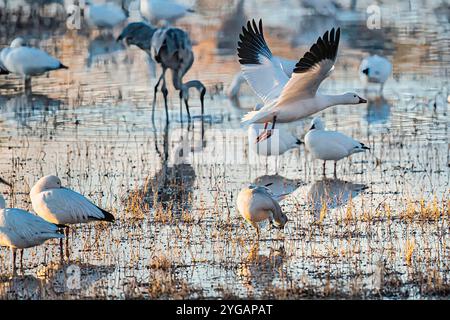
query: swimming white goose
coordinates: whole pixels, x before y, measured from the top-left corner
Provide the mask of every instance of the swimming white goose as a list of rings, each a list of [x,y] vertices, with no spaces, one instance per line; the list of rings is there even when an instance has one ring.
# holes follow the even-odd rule
[[[66,234],[66,256],[68,256],[68,240],[69,228],[67,225],[91,222],[92,221],[103,221],[114,222],[115,218],[112,214],[98,207],[82,195],[76,192],[62,186],[61,181],[57,176],[48,175],[41,178],[31,189],[30,194],[33,210],[42,218],[51,223],[64,226]]]
[[[305,136],[305,147],[312,154],[313,158],[323,160],[323,174],[325,177],[325,171],[326,161],[333,160],[334,161],[334,175],[336,178],[336,167],[337,161],[356,153],[363,152],[371,148],[366,147],[363,143],[357,141],[350,137],[339,132],[326,130],[320,117],[315,117],[311,123],[311,128]]]
[[[238,55],[240,59],[241,69],[246,79],[255,92],[266,103],[260,110],[247,113],[242,120],[242,124],[247,125],[254,123],[264,123],[266,128],[271,121],[272,127],[257,138],[257,142],[269,138],[277,121],[282,123],[295,121],[309,116],[332,106],[342,104],[356,104],[367,102],[355,93],[347,93],[339,95],[325,95],[316,92],[322,81],[330,75],[334,68],[334,63],[336,59],[340,36],[340,28],[325,32],[302,58],[297,63],[290,79],[283,70],[280,60],[273,56],[264,38],[262,20],[259,21],[259,28],[254,20],[247,23],[247,28],[243,27],[238,46]]]
[[[6,204],[2,195],[0,195],[0,246],[8,247],[11,249],[12,261],[12,267],[13,273],[15,273],[16,267],[16,252],[18,248],[20,251],[20,266],[23,270],[23,264],[22,260],[23,256],[23,249],[40,245],[49,239],[65,237],[59,232],[58,227],[54,224],[50,223],[39,217],[29,212],[15,208],[6,208]],[[1,178],[0,182],[6,183]]]
[[[0,54],[0,63],[8,72],[22,76],[25,80],[25,89],[31,89],[31,77],[41,75],[49,71],[61,69],[67,69],[68,67],[64,65],[58,60],[47,53],[39,49],[26,46],[24,39],[19,37],[12,41],[10,47],[3,49]]]
[[[192,8],[175,2],[171,0],[140,0],[140,5],[139,9],[142,16],[150,22],[154,22],[155,23],[162,20],[170,23],[174,23],[178,19],[184,17],[186,14],[194,12]]]
[[[383,57],[377,55],[373,55],[363,59],[360,65],[359,70],[362,79],[370,83],[377,83],[381,84],[380,88],[380,92],[382,92],[385,83],[390,75],[392,71],[392,65],[389,60]]]
[[[115,27],[120,24],[128,18],[122,7],[110,2],[102,4],[94,4],[90,1],[86,2],[85,16],[89,25],[99,28],[111,29]]]
[[[271,137],[266,140],[257,142],[256,145],[254,142],[258,136],[264,128],[264,124],[251,124],[248,129],[248,139],[250,150],[251,150],[259,155],[266,156],[280,155],[292,149],[298,148],[302,143],[299,139],[286,129],[281,128],[277,128],[275,133]]]
[[[267,187],[263,186],[251,185],[241,190],[237,198],[237,209],[246,221],[247,221],[256,229],[258,238],[260,234],[258,222],[259,223],[265,220],[269,220],[273,225],[282,229],[288,220],[287,216],[282,211],[278,202]]]

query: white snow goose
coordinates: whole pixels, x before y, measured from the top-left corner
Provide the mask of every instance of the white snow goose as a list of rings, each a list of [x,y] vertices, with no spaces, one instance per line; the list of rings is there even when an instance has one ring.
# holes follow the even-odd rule
[[[238,46],[238,56],[244,76],[257,95],[262,99],[265,104],[259,111],[252,111],[243,116],[242,123],[246,125],[253,123],[264,123],[266,128],[270,121],[272,125],[271,130],[267,130],[257,138],[257,142],[267,139],[271,134],[276,122],[286,123],[302,119],[332,106],[342,104],[358,104],[368,102],[354,93],[348,93],[337,95],[328,95],[317,93],[318,89],[323,80],[329,76],[333,69],[337,54],[340,36],[340,28],[325,32],[302,58],[297,63],[290,79],[283,70],[280,60],[272,54],[264,38],[262,20],[259,21],[259,28],[254,20],[247,23],[247,28],[243,27]]]
[[[237,209],[246,221],[248,222],[256,229],[258,238],[259,238],[259,223],[268,220],[275,226],[282,229],[289,219],[287,217],[283,212],[277,200],[271,192],[266,186],[262,186],[250,185],[239,192],[237,199]]]
[[[18,37],[12,41],[10,47],[3,49],[0,54],[0,69],[3,69],[10,73],[16,74],[23,77],[25,80],[25,89],[31,89],[31,77],[41,75],[49,71],[61,69],[67,69],[68,67],[64,65],[57,59],[51,56],[47,53],[39,49],[26,46],[25,42],[23,38]]]
[[[363,59],[360,65],[359,70],[362,79],[364,79],[370,83],[377,83],[381,84],[380,88],[380,92],[382,92],[385,83],[390,75],[392,71],[392,65],[389,60],[383,57],[377,55],[373,55]]]
[[[20,251],[20,268],[23,269],[23,249],[29,248],[43,244],[47,240],[55,238],[63,238],[64,236],[59,232],[59,228],[54,224],[50,223],[39,217],[29,212],[15,208],[6,208],[6,204],[2,195],[0,195],[0,246],[10,247],[11,251],[12,265],[13,275],[16,271],[16,253],[18,248]],[[1,182],[10,186],[7,182],[0,178],[0,182]]]
[[[356,153],[364,152],[370,148],[348,136],[336,131],[327,131],[320,117],[315,117],[311,123],[311,128],[305,136],[305,146],[308,151],[311,152],[313,158],[323,160],[323,175],[325,176],[326,161],[334,160],[334,175],[336,178],[336,167],[337,161]]]
[[[40,178],[30,191],[30,195],[33,209],[38,215],[47,221],[54,224],[65,227],[66,237],[66,255],[68,258],[68,242],[69,228],[67,225],[91,222],[92,221],[101,221],[114,222],[115,218],[112,214],[98,207],[82,195],[76,192],[62,186],[61,181],[57,176],[48,175]]]

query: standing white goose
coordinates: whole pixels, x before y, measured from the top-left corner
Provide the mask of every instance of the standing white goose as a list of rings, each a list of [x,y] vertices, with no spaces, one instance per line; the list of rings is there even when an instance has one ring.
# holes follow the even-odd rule
[[[266,156],[280,155],[292,149],[298,148],[302,143],[299,139],[287,130],[278,127],[278,134],[273,135],[265,141],[260,141],[255,144],[254,142],[257,138],[260,132],[263,128],[263,124],[251,124],[248,129],[248,138],[249,146],[251,150],[259,155]]]
[[[12,208],[6,208],[6,204],[2,195],[0,195],[0,245],[11,248],[12,266],[13,274],[16,270],[16,252],[18,248],[20,251],[20,266],[23,270],[23,249],[29,248],[43,244],[47,240],[55,238],[62,238],[64,237],[59,231],[58,227],[54,224],[50,223],[39,217],[29,212],[20,209]],[[10,185],[0,178],[0,182]]]
[[[350,137],[339,132],[326,130],[320,117],[315,117],[311,123],[311,127],[305,137],[305,147],[312,154],[313,158],[323,160],[323,175],[325,176],[326,161],[333,160],[334,161],[334,175],[336,178],[336,167],[337,161],[356,153],[363,152],[371,148],[366,147],[363,143],[357,141]]]
[[[119,6],[113,3],[95,4],[91,3],[91,1],[86,1],[87,6],[85,10],[85,16],[89,25],[94,26],[98,28],[111,29],[115,27],[120,24],[128,18],[125,11]]]
[[[330,75],[334,68],[340,37],[340,28],[325,32],[302,58],[297,63],[290,79],[283,70],[282,64],[278,58],[273,56],[264,38],[262,20],[259,21],[259,28],[254,20],[247,23],[247,30],[244,26],[238,45],[238,55],[240,59],[241,69],[246,79],[255,92],[266,103],[260,110],[247,113],[242,120],[242,124],[264,123],[266,128],[270,121],[273,127],[266,131],[257,138],[257,142],[267,139],[271,134],[276,122],[282,123],[295,121],[309,116],[332,106],[342,104],[353,104],[366,103],[366,100],[360,97],[355,93],[347,93],[339,95],[325,95],[316,92],[322,81]]]
[[[185,16],[186,14],[194,12],[192,8],[175,2],[171,0],[140,0],[140,7],[139,7],[141,15],[150,22],[165,21],[171,23],[175,22],[176,20]]]
[[[0,54],[0,65],[3,65],[8,72],[22,76],[25,81],[25,89],[31,89],[31,77],[41,75],[49,71],[61,69],[67,69],[68,67],[64,65],[58,60],[47,53],[39,49],[26,46],[24,39],[19,37],[12,41],[10,47],[2,50]]]
[[[377,83],[381,84],[380,88],[380,92],[382,92],[385,83],[390,75],[392,71],[392,64],[385,58],[377,55],[373,55],[363,59],[360,65],[359,70],[362,79],[363,79],[370,83]]]
[[[66,234],[66,256],[68,256],[68,242],[69,228],[67,225],[91,222],[92,221],[103,221],[114,222],[115,218],[112,214],[98,207],[82,195],[76,192],[62,186],[61,181],[57,176],[49,175],[41,178],[31,189],[30,194],[33,210],[42,218],[51,223],[64,226]]]
[[[256,229],[258,238],[260,234],[258,223],[268,220],[278,228],[283,228],[288,220],[287,216],[282,211],[278,202],[267,187],[262,186],[250,185],[250,186],[241,190],[237,198],[237,209],[246,221],[247,221]]]

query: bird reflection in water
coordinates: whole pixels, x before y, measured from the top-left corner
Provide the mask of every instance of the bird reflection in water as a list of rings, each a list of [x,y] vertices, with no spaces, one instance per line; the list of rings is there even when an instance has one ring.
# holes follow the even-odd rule
[[[10,278],[0,278],[0,299],[25,299],[29,300],[54,299],[71,297],[82,290],[91,293],[92,298],[101,291],[102,283],[105,279],[109,275],[115,271],[115,266],[101,266],[74,262],[69,265],[58,263],[50,263],[44,266],[40,266],[36,272],[32,272],[37,276],[29,275],[17,276]]]
[[[262,254],[260,250],[259,242],[255,242],[250,248],[248,255],[244,256],[238,268],[238,274],[243,284],[249,292],[250,296],[256,293],[255,291],[270,291],[270,289],[273,285],[273,281],[280,277],[288,277],[283,270],[283,265],[286,258],[285,248],[282,245],[278,248],[270,248],[268,254]]]
[[[163,150],[158,144],[157,132],[155,130],[155,149],[161,160],[161,169],[152,176],[148,177],[144,186],[138,193],[137,197],[132,194],[129,200],[135,199],[139,199],[142,205],[151,208],[160,203],[164,210],[170,209],[177,214],[190,209],[192,202],[192,193],[196,175],[195,171],[191,163],[189,163],[189,156],[196,152],[201,152],[205,145],[202,131],[200,140],[191,137],[196,133],[192,126],[180,130],[180,132],[172,132],[169,136],[169,128],[166,124],[163,134]]]
[[[327,209],[331,209],[338,208],[347,204],[350,199],[354,198],[368,187],[364,184],[357,184],[347,181],[336,179],[328,179],[327,178],[314,182],[311,186],[307,194],[307,201],[316,219],[319,219],[323,206],[325,205]]]

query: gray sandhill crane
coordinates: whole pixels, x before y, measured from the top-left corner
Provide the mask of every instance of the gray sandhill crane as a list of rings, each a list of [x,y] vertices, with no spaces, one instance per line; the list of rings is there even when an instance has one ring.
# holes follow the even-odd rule
[[[118,41],[123,40],[129,45],[134,44],[151,56],[155,62],[161,65],[162,69],[162,73],[157,82],[154,88],[154,96],[152,110],[152,120],[154,120],[154,113],[156,102],[156,97],[158,89],[161,83],[161,91],[164,97],[166,116],[166,122],[169,122],[168,107],[167,100],[168,92],[165,77],[165,73],[169,68],[172,72],[173,86],[179,91],[180,103],[180,113],[182,113],[182,101],[184,101],[189,120],[190,122],[190,114],[188,101],[190,88],[195,88],[199,91],[201,104],[201,113],[203,119],[204,109],[204,97],[206,93],[206,88],[199,80],[193,80],[183,83],[182,79],[191,67],[194,61],[194,55],[192,49],[192,44],[189,35],[184,31],[175,27],[166,27],[158,29],[145,22],[135,22],[128,25],[117,39]]]

